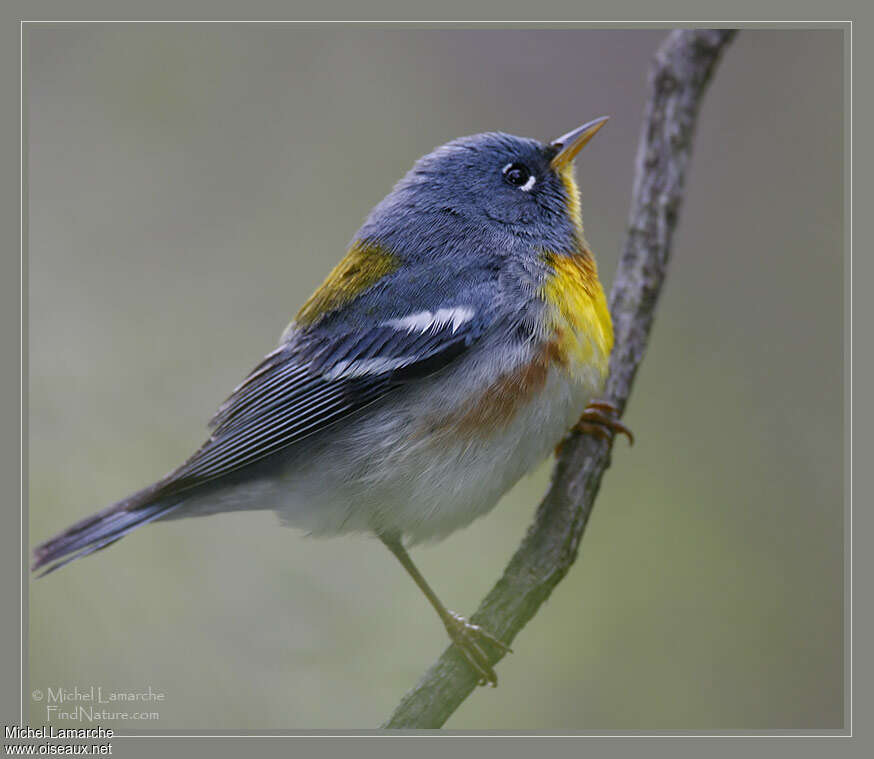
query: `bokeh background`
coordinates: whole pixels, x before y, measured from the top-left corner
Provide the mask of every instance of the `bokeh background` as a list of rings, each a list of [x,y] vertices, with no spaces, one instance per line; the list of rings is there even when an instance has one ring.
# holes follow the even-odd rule
[[[342,253],[364,216],[420,154],[456,136],[491,129],[548,139],[604,112],[614,117],[577,162],[587,231],[609,288],[624,232],[648,63],[666,30],[514,30],[163,24],[26,28],[25,34],[29,202],[29,524],[31,545],[164,474],[202,442],[206,420],[234,385],[271,348],[296,309]],[[705,101],[670,273],[649,349],[625,417],[639,441],[631,449],[620,439],[575,566],[499,667],[501,687],[476,691],[446,727],[551,730],[835,728],[843,725],[843,354],[842,37],[839,31],[744,31],[729,50]],[[280,526],[269,512],[151,525],[117,545],[30,586],[30,688],[146,689],[166,692],[158,721],[105,723],[128,731],[377,727],[445,645],[444,632],[419,592],[383,546],[363,537],[313,541]],[[549,463],[520,483],[487,518],[414,557],[449,606],[469,614],[492,584],[521,538],[548,479]],[[45,722],[44,703],[34,703],[31,720]]]

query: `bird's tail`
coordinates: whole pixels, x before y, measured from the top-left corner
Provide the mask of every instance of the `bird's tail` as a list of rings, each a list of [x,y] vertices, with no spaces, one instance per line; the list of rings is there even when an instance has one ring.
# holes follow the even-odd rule
[[[32,571],[43,569],[39,577],[46,575],[74,560],[106,547],[140,526],[160,518],[182,504],[180,497],[170,499],[161,497],[160,486],[156,484],[74,524],[61,533],[37,546],[33,552]]]

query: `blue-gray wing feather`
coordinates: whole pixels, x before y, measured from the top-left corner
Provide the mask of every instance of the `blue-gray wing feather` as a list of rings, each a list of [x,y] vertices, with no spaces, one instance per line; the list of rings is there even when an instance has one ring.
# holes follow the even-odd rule
[[[436,324],[422,331],[381,324],[364,331],[336,334],[298,333],[265,358],[235,390],[211,420],[212,435],[197,452],[166,479],[167,490],[180,491],[250,465],[340,421],[382,398],[405,383],[437,371],[454,361],[480,337],[484,326],[481,320],[473,319],[463,324]]]

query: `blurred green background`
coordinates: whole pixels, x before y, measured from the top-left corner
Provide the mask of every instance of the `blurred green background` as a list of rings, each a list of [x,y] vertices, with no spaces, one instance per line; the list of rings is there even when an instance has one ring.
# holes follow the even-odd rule
[[[422,153],[457,136],[491,129],[548,139],[604,112],[614,117],[577,162],[586,230],[609,288],[623,237],[648,64],[666,30],[468,30],[211,24],[27,27],[25,33],[29,190],[29,468],[31,545],[155,479],[179,463],[204,438],[206,421],[228,392],[273,345],[295,310],[338,258],[367,212]],[[843,725],[843,354],[842,37],[839,31],[747,31],[730,48],[704,104],[671,270],[648,351],[626,417],[639,442],[631,449],[620,439],[575,566],[499,667],[501,687],[476,691],[446,727],[549,730],[835,728]],[[30,688],[152,689],[167,693],[157,722],[106,722],[116,730],[362,728],[377,726],[445,646],[444,631],[413,584],[382,545],[365,538],[307,539],[262,512],[152,525],[109,549],[30,586]],[[450,607],[469,614],[495,580],[526,529],[548,478],[549,464],[520,483],[486,519],[413,557]],[[46,721],[43,702],[30,713],[34,724]]]

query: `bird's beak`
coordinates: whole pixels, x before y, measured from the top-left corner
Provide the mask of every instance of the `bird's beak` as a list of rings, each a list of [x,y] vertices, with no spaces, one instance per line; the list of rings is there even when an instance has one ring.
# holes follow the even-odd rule
[[[608,120],[608,115],[589,122],[571,131],[551,142],[549,146],[558,151],[551,160],[550,165],[554,170],[559,170],[571,163],[575,157]]]

